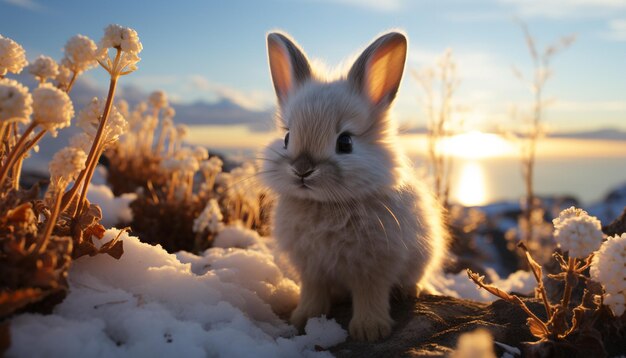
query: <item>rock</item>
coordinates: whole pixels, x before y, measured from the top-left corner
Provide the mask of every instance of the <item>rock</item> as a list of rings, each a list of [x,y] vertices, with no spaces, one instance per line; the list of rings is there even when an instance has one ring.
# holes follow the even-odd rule
[[[444,296],[424,295],[416,299],[392,302],[392,316],[396,323],[391,336],[384,341],[370,343],[349,340],[332,348],[331,352],[338,357],[394,357],[398,356],[417,357],[439,357],[448,355],[455,347],[458,337],[463,333],[482,328],[489,330],[496,341],[519,348],[521,342],[535,340],[526,325],[526,315],[519,307],[499,299],[491,303],[483,303]],[[347,304],[337,306],[331,314],[343,327],[347,327],[351,316],[351,306]],[[545,319],[545,312],[539,301],[532,299],[525,299],[529,308],[541,318]]]
[[[604,233],[609,236],[620,235],[623,233],[626,233],[626,208],[625,206],[624,210],[620,216],[611,223],[603,228]]]

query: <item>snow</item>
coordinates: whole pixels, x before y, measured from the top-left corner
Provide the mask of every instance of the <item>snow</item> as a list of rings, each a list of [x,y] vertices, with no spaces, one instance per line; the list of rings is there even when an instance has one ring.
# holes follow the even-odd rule
[[[100,206],[103,217],[100,223],[106,227],[111,227],[117,224],[124,223],[128,223],[132,221],[132,211],[128,205],[137,198],[137,194],[133,193],[126,193],[116,198],[108,186],[104,185],[91,184],[88,189],[87,198],[91,203]]]
[[[291,357],[295,356],[316,357],[331,356],[328,352],[316,351],[316,346],[326,348],[344,341],[348,333],[334,321],[323,318],[311,319],[306,326],[305,335],[297,336],[295,330],[273,311],[286,312],[295,306],[298,295],[297,284],[283,276],[273,260],[273,255],[261,241],[255,243],[246,250],[237,248],[211,248],[199,257],[188,253],[168,254],[159,246],[152,246],[141,242],[136,238],[123,233],[125,255],[118,261],[107,255],[83,257],[75,261],[69,273],[70,292],[64,301],[56,307],[52,315],[23,314],[14,318],[11,323],[12,344],[6,357],[150,357],[155,356],[216,357]],[[116,229],[109,229],[101,242],[108,242],[120,232]],[[37,337],[37,344],[33,344],[33,337]]]
[[[456,274],[437,274],[428,280],[427,288],[437,293],[458,298],[463,298],[483,302],[489,302],[493,301],[497,298],[485,290],[480,288],[469,279],[466,271],[462,271]],[[509,293],[513,292],[527,295],[533,293],[536,286],[536,282],[533,275],[529,271],[518,270],[505,278],[501,278],[493,268],[487,268],[486,271],[490,282],[497,287],[502,290]]]

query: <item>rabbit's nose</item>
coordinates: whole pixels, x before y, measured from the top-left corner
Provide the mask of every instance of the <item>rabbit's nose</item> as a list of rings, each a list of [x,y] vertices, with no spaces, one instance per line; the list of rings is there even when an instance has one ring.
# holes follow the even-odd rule
[[[291,164],[292,170],[294,174],[301,178],[305,178],[309,176],[314,173],[315,169],[315,165],[312,159],[307,155],[299,155]]]
[[[310,170],[304,173],[301,173],[295,172],[296,176],[297,175],[303,179],[309,177],[314,171],[315,170]]]

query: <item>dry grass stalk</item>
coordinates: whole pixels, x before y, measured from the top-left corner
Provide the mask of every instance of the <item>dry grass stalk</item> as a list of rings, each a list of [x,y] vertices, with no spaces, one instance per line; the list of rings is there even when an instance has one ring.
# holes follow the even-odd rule
[[[422,89],[424,96],[422,101],[425,108],[427,118],[428,158],[434,183],[434,191],[439,201],[445,207],[449,206],[450,183],[453,166],[452,157],[443,151],[442,143],[445,138],[449,137],[456,123],[453,123],[453,115],[455,111],[454,95],[460,84],[457,74],[457,69],[452,50],[448,49],[438,61],[436,66],[419,71],[413,71],[413,76]]]
[[[526,194],[523,211],[523,217],[527,225],[524,235],[521,239],[527,242],[532,242],[534,228],[533,213],[540,205],[534,190],[534,174],[538,141],[544,134],[544,124],[545,110],[549,103],[545,96],[545,90],[546,84],[553,74],[551,63],[553,56],[566,49],[573,44],[576,38],[574,35],[566,36],[549,45],[541,53],[537,47],[536,42],[525,23],[518,21],[519,25],[522,29],[527,47],[532,60],[533,66],[531,74],[527,77],[517,68],[513,66],[513,71],[516,77],[529,87],[533,97],[530,111],[522,117],[525,128],[521,134],[521,155],[522,173]],[[512,114],[516,122],[520,114],[516,110]]]

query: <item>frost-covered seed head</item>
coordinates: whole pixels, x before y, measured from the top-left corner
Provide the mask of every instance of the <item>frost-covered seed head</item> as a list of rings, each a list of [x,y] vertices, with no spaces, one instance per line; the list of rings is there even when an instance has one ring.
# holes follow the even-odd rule
[[[93,144],[94,138],[86,133],[82,132],[83,133],[78,133],[72,136],[69,141],[70,146],[73,147],[83,150],[85,152],[89,152]]]
[[[176,112],[174,108],[169,106],[163,109],[163,113],[164,119],[168,119],[172,120],[175,116]]]
[[[108,48],[114,48],[122,51],[119,58],[119,62],[114,68],[104,67],[113,75],[121,75],[135,71],[137,68],[136,64],[141,60],[138,55],[142,49],[142,45],[135,30],[117,25],[110,25],[105,29],[105,33],[99,44],[96,56],[102,60],[106,60],[109,55]]]
[[[105,29],[104,35],[100,41],[100,48],[118,48],[124,52],[137,54],[141,52],[143,48],[138,36],[137,32],[133,29],[115,24],[110,24]]]
[[[18,121],[23,123],[27,123],[32,112],[32,97],[27,88],[17,81],[10,79],[0,79],[0,122],[13,121]]]
[[[168,101],[166,93],[163,91],[158,90],[151,93],[148,100],[151,106],[156,109],[160,109],[164,108],[168,106]]]
[[[44,82],[48,79],[54,78],[58,75],[59,71],[59,67],[55,60],[50,57],[41,55],[32,63],[28,67],[28,72],[38,79],[39,81]]]
[[[193,154],[195,158],[199,161],[200,161],[204,160],[208,158],[209,154],[207,149],[201,146],[196,146],[195,148],[194,146]]]
[[[558,218],[554,219],[553,223],[555,227],[554,236],[560,248],[564,251],[568,251],[570,257],[585,258],[600,247],[603,237],[600,221],[595,217],[591,217],[583,210],[572,207],[561,212]]]
[[[607,238],[593,257],[590,272],[591,278],[600,283],[601,283],[606,293],[604,303],[609,306],[615,315],[619,317],[626,311],[626,233]]]
[[[104,111],[105,101],[101,101],[95,96],[89,104],[79,112],[78,119],[78,126],[84,130],[87,134],[93,138],[95,138],[100,123],[100,119]],[[128,128],[128,123],[115,106],[112,106],[104,130],[103,139],[104,143],[111,143],[117,140]]]
[[[217,200],[213,199],[210,199],[206,207],[201,213],[194,221],[193,228],[193,232],[199,233],[207,229],[209,232],[214,234],[219,232],[223,227],[223,216],[219,206]]]
[[[198,161],[195,157],[191,156],[190,156],[180,159],[180,171],[185,172],[183,173],[192,174],[199,170],[199,165]]]
[[[49,165],[49,170],[53,181],[65,180],[66,181],[74,180],[80,172],[80,171],[84,169],[87,156],[83,150],[73,147],[65,147],[56,153],[53,157]]]
[[[116,105],[115,105],[118,110],[124,117],[124,118],[128,118],[129,116],[129,105],[127,101],[123,99],[120,99],[116,101]]]
[[[221,172],[223,164],[222,160],[218,157],[215,156],[208,159],[204,161],[200,164],[200,168],[204,174],[214,175],[220,172]]]
[[[160,163],[161,168],[166,172],[172,172],[179,171],[181,167],[181,161],[175,158],[167,158],[163,160]]]
[[[72,77],[72,71],[66,66],[62,64],[58,69],[58,73],[55,79],[56,79],[58,86],[65,89],[68,87]]]
[[[62,64],[76,73],[80,73],[96,66],[97,62],[96,60],[97,46],[94,41],[88,37],[79,34],[69,39],[64,48],[64,53],[65,53]]]
[[[24,49],[17,43],[11,39],[4,37],[0,34],[0,76],[4,76],[9,72],[18,74],[28,64],[26,58]]]
[[[33,91],[33,118],[34,122],[48,130],[54,136],[56,136],[56,130],[64,128],[70,125],[71,118],[75,115],[73,105],[68,95],[63,91],[56,88],[49,83],[45,83]]]
[[[176,127],[177,136],[179,140],[181,140],[187,137],[189,132],[189,127],[183,124],[178,124]]]

